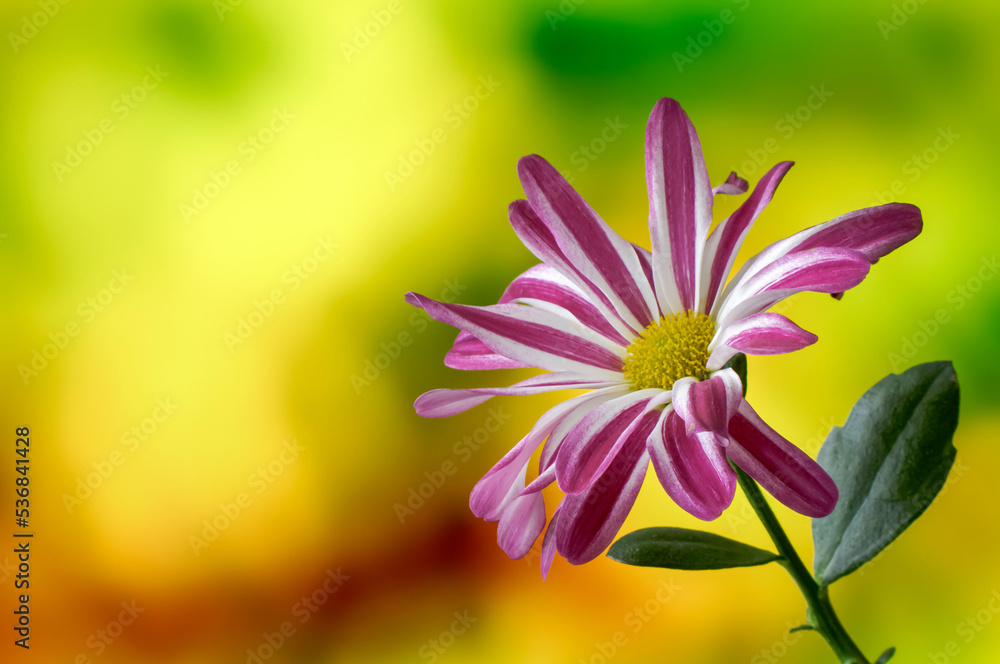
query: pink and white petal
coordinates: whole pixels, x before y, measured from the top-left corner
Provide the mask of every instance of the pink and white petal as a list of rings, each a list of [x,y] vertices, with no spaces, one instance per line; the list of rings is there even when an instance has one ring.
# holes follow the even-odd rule
[[[654,293],[652,305],[655,309],[653,313],[657,321],[664,316],[663,312],[655,295],[655,279],[652,264],[652,253],[648,250],[640,246],[633,243],[633,247],[641,266],[650,293]]]
[[[713,195],[742,195],[749,189],[749,185],[746,180],[738,176],[735,171],[730,173],[726,181],[712,189]]]
[[[551,485],[556,480],[555,467],[550,466],[540,473],[536,478],[526,485],[519,495],[531,493],[539,492]]]
[[[540,263],[520,275],[508,286],[499,302],[525,304],[542,308],[584,325],[593,331],[604,336],[616,344],[625,347],[631,342],[622,336],[593,303],[587,297],[586,293],[571,280],[554,267]]]
[[[858,210],[806,230],[792,237],[802,239],[790,251],[801,251],[823,247],[836,247],[853,249],[861,252],[873,263],[916,237],[922,231],[922,217],[919,208],[911,204],[891,203]]]
[[[509,205],[509,219],[513,229],[524,245],[540,260],[556,269],[575,284],[600,311],[611,325],[625,338],[632,338],[639,332],[625,322],[610,299],[573,264],[558,245],[555,237],[526,200],[516,200]]]
[[[554,167],[538,155],[529,155],[518,161],[518,174],[530,205],[547,227],[564,255],[576,269],[608,297],[623,320],[635,329],[639,331],[653,321],[655,295],[646,288],[641,267],[630,244],[611,229],[582,198]]]
[[[605,388],[577,398],[582,400],[587,397],[592,397],[587,408],[579,408],[564,418],[555,428],[549,436],[544,445],[539,458],[539,472],[547,472],[550,468],[554,468],[554,462],[562,443],[566,437],[587,414],[593,407],[629,393],[630,387],[627,383],[614,387]]]
[[[510,558],[516,560],[525,556],[530,550],[534,542],[545,527],[546,517],[544,499],[541,493],[519,494],[505,508],[500,518],[497,533],[497,538],[500,548],[504,550]]]
[[[660,483],[671,498],[682,508],[697,518],[708,521],[718,518],[733,500],[737,479],[726,458],[725,448],[715,443],[715,435],[689,435],[684,420],[670,408],[663,412],[657,426],[647,439],[647,450]]]
[[[406,297],[409,304],[424,308],[434,319],[469,332],[502,356],[540,368],[552,371],[574,371],[587,373],[596,381],[613,381],[620,375],[624,349],[604,337],[553,313],[533,307],[511,304],[499,304],[482,307],[438,302],[415,293],[408,293]]]
[[[555,459],[555,469],[559,488],[566,493],[572,494],[584,492],[608,466],[637,427],[646,431],[643,440],[660,414],[652,413],[651,421],[643,417],[649,400],[662,390],[649,389],[632,392],[613,400],[608,401],[592,409],[565,438]]]
[[[769,312],[764,312],[751,315],[719,330],[709,346],[711,354],[706,366],[710,370],[718,370],[737,352],[754,355],[769,355],[793,352],[809,346],[819,340],[816,335],[803,329],[783,315]]]
[[[702,264],[702,281],[705,285],[702,289],[702,300],[699,311],[711,311],[728,275],[732,269],[736,257],[748,232],[756,219],[769,203],[784,176],[794,163],[787,160],[776,165],[767,172],[756,185],[753,192],[736,211],[715,228],[706,243],[704,260]]]
[[[778,259],[752,276],[747,275],[725,297],[717,317],[717,327],[724,328],[750,315],[761,312],[788,296],[804,291],[834,293],[847,290],[857,285],[867,276],[871,264],[862,252],[850,249],[832,248],[818,248],[786,255]]]
[[[556,535],[558,527],[558,522],[562,506],[560,504],[555,510],[544,535],[541,551],[540,559],[540,564],[543,581],[546,580],[557,551],[556,544]]]
[[[657,102],[649,118],[646,134],[646,174],[650,207],[649,224],[652,243],[654,279],[660,307],[665,313],[694,309],[699,299],[697,292],[703,248],[711,221],[713,197],[699,139],[694,126],[677,101],[665,97]]]
[[[512,368],[529,368],[529,365],[505,357],[496,353],[482,342],[466,331],[460,331],[452,347],[445,355],[444,364],[451,368],[462,370],[486,370]]]
[[[836,484],[819,464],[776,432],[764,422],[748,403],[744,402],[729,423],[731,443],[727,449],[729,458],[764,487],[771,495],[788,507],[804,515],[815,518],[824,517],[834,510],[839,494]]]
[[[732,290],[786,255],[821,248],[839,248],[860,251],[872,263],[917,236],[922,230],[922,220],[919,208],[909,204],[891,203],[885,205],[858,210],[806,229],[770,245],[747,262],[731,280],[720,300],[727,299]],[[842,295],[842,291],[836,291],[833,296]]]
[[[504,505],[522,490],[527,465],[532,455],[541,443],[564,419],[583,415],[596,404],[620,394],[624,387],[613,387],[595,391],[570,399],[555,406],[540,417],[528,434],[491,468],[475,486],[470,494],[470,509],[478,517],[490,520],[497,520]]]
[[[684,422],[687,434],[696,434],[710,433],[715,435],[717,445],[728,446],[728,434],[727,427],[729,419],[736,411],[742,399],[742,381],[733,369],[725,369],[716,372],[707,380],[700,382],[688,377],[677,380],[673,386],[672,405],[675,412]]]
[[[586,492],[570,495],[564,498],[556,535],[558,551],[572,564],[579,565],[594,559],[612,542],[632,507],[644,480],[649,461],[643,441],[633,436],[619,451],[613,462]]]
[[[596,389],[618,385],[622,381],[595,381],[585,374],[570,372],[555,372],[538,375],[519,382],[509,387],[489,388],[454,389],[444,388],[432,390],[421,395],[415,402],[414,406],[417,413],[423,417],[435,418],[450,417],[470,409],[481,404],[495,396],[519,396],[568,389]]]

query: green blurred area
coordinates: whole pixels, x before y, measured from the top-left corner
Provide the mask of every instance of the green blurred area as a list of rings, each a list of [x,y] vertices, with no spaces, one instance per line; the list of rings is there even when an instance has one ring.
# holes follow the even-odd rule
[[[551,161],[620,234],[649,247],[643,151],[645,121],[657,98],[677,98],[696,124],[713,183],[736,170],[753,183],[777,160],[797,162],[748,239],[742,259],[792,232],[858,208],[898,199],[921,206],[926,229],[918,239],[876,265],[866,282],[839,302],[818,294],[796,297],[783,312],[820,336],[819,344],[790,356],[751,359],[750,398],[768,423],[813,454],[831,426],[842,424],[853,402],[882,376],[928,360],[952,359],[963,389],[955,481],[917,524],[863,574],[838,583],[833,594],[849,628],[872,656],[893,644],[907,662],[958,649],[953,661],[994,663],[1000,650],[998,626],[979,620],[1000,580],[996,567],[998,507],[991,481],[997,462],[1000,284],[995,260],[1000,234],[991,194],[996,173],[1000,8],[988,2],[769,4],[748,0],[709,2],[312,2],[8,0],[0,10],[0,277],[5,283],[1,412],[8,427],[29,424],[37,441],[35,639],[31,656],[41,662],[268,662],[601,661],[620,630],[615,662],[821,661],[829,655],[814,634],[786,635],[804,616],[791,581],[777,568],[673,574],[622,567],[602,558],[578,569],[559,562],[543,585],[535,561],[509,561],[495,543],[495,528],[468,511],[468,491],[558,397],[507,398],[447,420],[421,420],[412,400],[431,388],[500,385],[526,373],[462,374],[441,364],[456,333],[405,304],[407,290],[474,304],[494,303],[507,283],[535,261],[507,225],[507,204],[521,196],[516,159],[534,152]],[[721,520],[703,525],[672,504],[652,479],[624,529],[667,524],[705,528],[761,546],[768,542],[741,497]],[[459,469],[401,524],[396,507],[449,460]],[[511,420],[467,456],[454,446],[482,426],[492,406]],[[109,643],[98,637],[133,599],[146,611]],[[782,510],[792,538],[808,553],[808,520]],[[446,638],[457,611],[477,618],[465,632]],[[177,408],[160,422],[153,415],[164,399]],[[677,586],[667,603],[657,599],[661,582]],[[608,122],[621,128],[612,141],[599,139]],[[979,627],[970,639],[960,625],[971,618]]]

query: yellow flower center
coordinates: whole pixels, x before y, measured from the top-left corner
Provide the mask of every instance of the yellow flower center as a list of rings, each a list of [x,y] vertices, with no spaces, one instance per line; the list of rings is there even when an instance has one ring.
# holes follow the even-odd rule
[[[626,349],[627,355],[623,362],[623,371],[625,378],[636,390],[654,388],[670,390],[677,379],[690,376],[702,381],[707,379],[709,373],[706,366],[709,356],[707,348],[715,332],[715,324],[711,317],[705,314],[688,311],[663,317],[645,328],[640,335]]]

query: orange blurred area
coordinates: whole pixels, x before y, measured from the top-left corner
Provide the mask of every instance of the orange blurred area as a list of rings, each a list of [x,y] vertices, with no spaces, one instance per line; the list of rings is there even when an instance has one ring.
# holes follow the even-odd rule
[[[897,199],[921,206],[926,228],[917,240],[876,264],[866,282],[838,302],[824,295],[798,295],[781,310],[821,340],[795,355],[751,358],[748,397],[769,424],[812,455],[863,392],[888,373],[931,360],[952,359],[963,390],[953,480],[924,516],[876,560],[832,589],[846,626],[870,656],[896,645],[898,661],[993,663],[1000,654],[1000,624],[989,604],[1000,588],[996,496],[1000,303],[993,184],[996,170],[1000,9],[988,2],[778,5],[741,0],[679,3],[530,0],[495,4],[394,0],[321,2],[7,0],[0,7],[0,277],[2,284],[0,509],[14,511],[15,427],[31,431],[30,651],[13,645],[18,602],[16,539],[0,555],[2,661],[170,664],[360,662],[832,662],[818,635],[788,630],[804,622],[804,601],[780,566],[698,573],[626,567],[603,557],[577,568],[559,560],[543,584],[536,552],[513,562],[496,546],[496,526],[474,518],[467,505],[471,488],[563,394],[497,399],[450,419],[421,419],[411,404],[428,389],[507,385],[531,372],[461,373],[442,365],[456,332],[405,303],[406,291],[469,304],[493,304],[509,281],[536,261],[509,229],[506,206],[523,195],[514,167],[521,156],[538,153],[556,166],[614,229],[648,248],[644,124],[657,98],[678,98],[698,129],[713,184],[736,170],[753,184],[777,160],[797,162],[740,252],[739,263],[780,237],[855,209]],[[703,524],[671,503],[651,473],[622,533],[656,524],[705,529],[762,547],[771,546],[742,495],[718,521]],[[806,560],[811,558],[810,521],[779,506],[778,513]],[[718,201],[716,221],[740,202]]]

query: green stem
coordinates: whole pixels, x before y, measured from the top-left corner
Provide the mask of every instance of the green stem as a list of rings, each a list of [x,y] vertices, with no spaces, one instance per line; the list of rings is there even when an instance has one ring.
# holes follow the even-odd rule
[[[757,483],[739,468],[734,465],[740,485],[774,543],[781,557],[778,562],[788,571],[800,589],[809,606],[808,617],[810,626],[821,634],[828,643],[842,664],[871,664],[850,637],[836,615],[828,596],[827,588],[821,588],[806,567],[785,533],[762,493]]]

